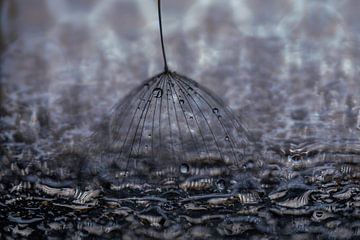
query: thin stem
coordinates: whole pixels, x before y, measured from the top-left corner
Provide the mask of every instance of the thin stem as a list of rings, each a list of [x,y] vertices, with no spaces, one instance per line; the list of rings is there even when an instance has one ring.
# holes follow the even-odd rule
[[[164,45],[162,29],[162,25],[161,12],[161,0],[158,0],[158,10],[159,22],[160,34],[162,50],[163,57],[164,63],[164,71],[167,72],[168,72],[168,67],[166,57]]]

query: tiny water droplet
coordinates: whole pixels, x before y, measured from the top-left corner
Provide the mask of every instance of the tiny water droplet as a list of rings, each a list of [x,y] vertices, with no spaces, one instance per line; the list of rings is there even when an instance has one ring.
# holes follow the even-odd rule
[[[160,88],[155,88],[153,91],[154,96],[157,98],[161,98],[163,94],[163,90]]]
[[[149,134],[148,137],[151,137],[153,135]]]
[[[181,164],[180,168],[180,172],[183,174],[185,174],[189,172],[189,165],[184,163],[185,164]]]
[[[219,110],[218,108],[213,108],[213,112],[214,114],[218,114]]]
[[[145,145],[146,150],[148,147],[148,145]]]
[[[290,162],[297,163],[301,161],[302,160],[302,156],[298,154],[294,154],[296,155],[289,155],[288,157],[288,161]]]
[[[251,159],[248,160],[248,161],[243,164],[243,168],[246,169],[253,169],[255,166],[255,162]]]
[[[217,188],[220,190],[224,190],[225,188],[225,180],[223,179],[219,179],[216,183]]]
[[[225,140],[228,141],[229,141],[229,137],[227,136],[225,136]]]
[[[145,83],[144,86],[145,87],[149,88],[149,83]]]
[[[182,99],[180,99],[179,102],[180,104],[184,104],[184,100]]]
[[[188,90],[191,91],[194,89],[192,87],[188,87]]]
[[[220,121],[222,117],[221,115],[220,115],[217,116]]]
[[[321,211],[317,211],[313,213],[315,214],[313,215],[315,215],[319,218],[321,218],[323,216],[323,212]]]
[[[193,119],[193,116],[189,116],[189,119]]]

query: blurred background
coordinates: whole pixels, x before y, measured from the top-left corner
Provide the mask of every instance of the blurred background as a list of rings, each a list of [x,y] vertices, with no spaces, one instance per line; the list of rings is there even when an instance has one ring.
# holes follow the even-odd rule
[[[192,78],[213,91],[228,104],[253,133],[255,139],[266,139],[270,141],[314,138],[326,141],[349,139],[357,143],[360,130],[360,81],[359,77],[360,50],[360,0],[327,0],[317,1],[295,0],[197,0],[164,0],[162,4],[164,36],[169,65],[170,69]],[[89,134],[90,127],[110,111],[111,107],[141,82],[162,71],[163,67],[157,19],[157,0],[1,0],[0,4],[1,30],[0,34],[1,68],[1,107],[2,129],[28,133],[21,136],[30,143],[51,137],[70,141]]]

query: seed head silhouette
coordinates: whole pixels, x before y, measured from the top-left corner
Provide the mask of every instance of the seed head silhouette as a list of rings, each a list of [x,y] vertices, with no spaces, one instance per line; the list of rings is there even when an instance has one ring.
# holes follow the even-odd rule
[[[96,144],[91,150],[98,153],[95,162],[98,171],[109,181],[127,176],[138,175],[149,177],[162,170],[182,174],[189,172],[189,166],[194,165],[198,162],[202,164],[221,167],[228,166],[237,166],[242,162],[246,148],[248,144],[247,132],[219,97],[190,78],[168,70],[162,32],[161,11],[160,0],[158,0],[158,8],[160,35],[164,65],[164,71],[146,81],[123,98],[113,109],[110,115],[92,136],[92,142]]]

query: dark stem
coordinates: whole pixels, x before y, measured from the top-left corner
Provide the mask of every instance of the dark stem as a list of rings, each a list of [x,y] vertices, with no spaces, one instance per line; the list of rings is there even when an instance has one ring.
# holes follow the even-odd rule
[[[167,72],[168,72],[168,67],[166,57],[164,45],[162,29],[162,25],[161,12],[161,0],[158,0],[158,10],[159,22],[160,34],[162,50],[163,57],[164,63],[164,71]]]

